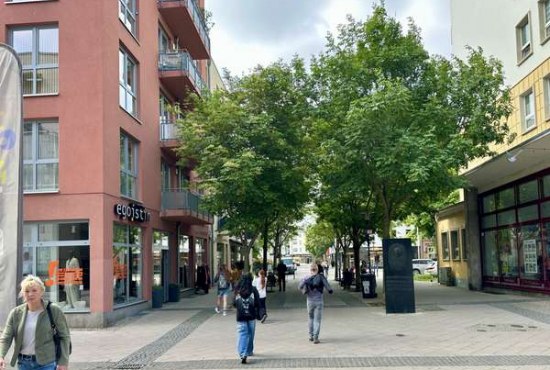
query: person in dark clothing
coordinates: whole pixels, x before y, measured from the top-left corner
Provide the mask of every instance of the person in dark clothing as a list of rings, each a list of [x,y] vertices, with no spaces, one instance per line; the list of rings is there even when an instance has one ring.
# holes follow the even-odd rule
[[[277,266],[278,280],[279,287],[279,291],[286,291],[286,277],[287,267],[281,260]]]
[[[246,364],[248,357],[253,355],[253,344],[255,332],[255,328],[256,320],[260,320],[260,300],[258,291],[252,284],[253,280],[251,274],[244,274],[239,281],[233,304],[236,309],[236,313],[238,340],[237,350],[242,364]]]
[[[321,263],[317,263],[318,268],[318,272],[319,274],[324,275],[324,269]]]

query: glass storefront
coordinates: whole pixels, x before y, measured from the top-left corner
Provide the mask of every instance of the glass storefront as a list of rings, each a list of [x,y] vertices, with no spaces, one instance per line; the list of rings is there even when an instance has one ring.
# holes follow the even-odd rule
[[[89,227],[88,222],[47,222],[43,223],[24,223],[23,262],[22,270],[24,275],[32,274],[39,277],[43,280],[46,287],[44,298],[55,302],[67,312],[76,311],[88,311],[90,307],[90,260]]]
[[[153,232],[153,285],[164,286],[164,282],[167,278],[166,273],[167,275],[167,252],[169,249],[169,233],[155,230]]]
[[[114,223],[113,258],[113,301],[115,305],[126,304],[141,299],[142,295],[142,234],[141,227],[118,224]]]
[[[550,289],[550,242],[549,238],[550,218],[550,174],[541,174],[520,180],[501,189],[480,195],[481,212],[483,271],[485,281],[492,284],[501,284],[532,289]]]
[[[185,235],[179,235],[178,246],[178,280],[181,288],[191,288],[190,273],[190,246],[189,237]]]

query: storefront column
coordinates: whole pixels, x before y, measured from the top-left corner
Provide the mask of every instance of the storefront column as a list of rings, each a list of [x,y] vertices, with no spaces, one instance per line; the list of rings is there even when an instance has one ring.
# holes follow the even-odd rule
[[[480,290],[483,288],[482,275],[482,267],[481,238],[479,224],[478,192],[476,188],[471,188],[469,189],[464,189],[466,224],[466,240],[468,255],[468,285],[470,290]]]

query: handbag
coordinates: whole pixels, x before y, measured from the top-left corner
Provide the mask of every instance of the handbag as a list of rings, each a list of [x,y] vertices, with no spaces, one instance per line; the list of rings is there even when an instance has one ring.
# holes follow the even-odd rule
[[[61,338],[58,331],[50,309],[51,302],[48,302],[47,306],[46,308],[50,323],[52,329],[54,334],[53,333],[53,338],[55,346],[55,350],[56,360],[57,361],[60,359],[61,355]],[[72,344],[70,341],[69,350],[69,356],[72,352]]]

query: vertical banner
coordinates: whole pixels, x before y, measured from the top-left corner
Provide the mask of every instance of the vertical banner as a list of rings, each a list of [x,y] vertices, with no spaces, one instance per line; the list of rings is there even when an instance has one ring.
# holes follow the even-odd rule
[[[385,290],[386,314],[405,313],[415,313],[415,301],[413,277],[412,264],[412,248],[410,239],[383,239],[384,282]]]
[[[8,46],[0,43],[0,303],[0,327],[4,327],[9,311],[17,304],[18,283],[21,275],[22,229],[22,183],[21,179],[22,131],[22,99],[21,66],[19,59],[15,51]]]

